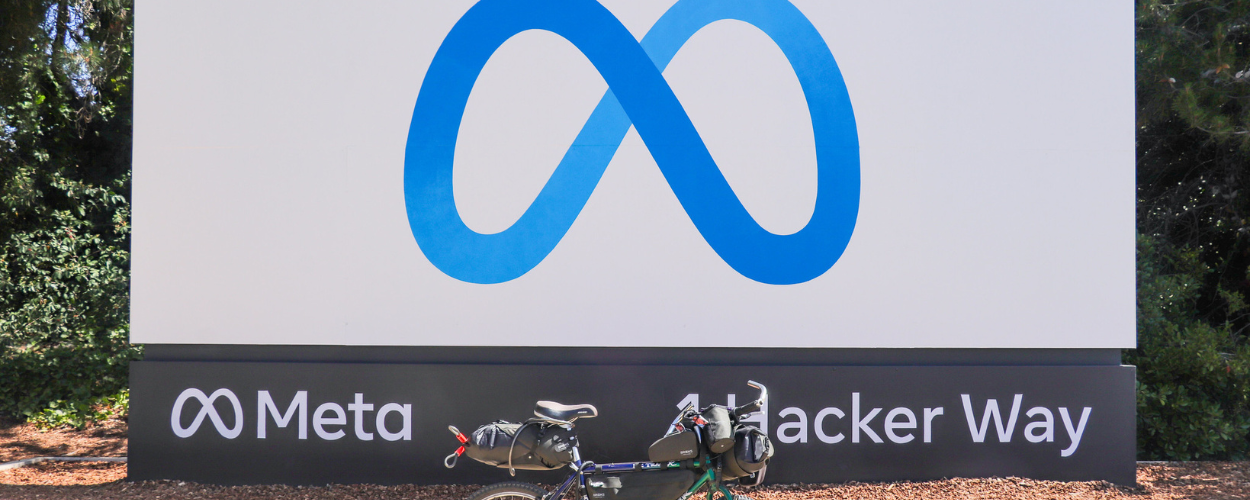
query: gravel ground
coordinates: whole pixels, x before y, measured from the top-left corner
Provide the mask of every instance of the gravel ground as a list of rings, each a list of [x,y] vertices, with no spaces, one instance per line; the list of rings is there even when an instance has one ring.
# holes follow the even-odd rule
[[[775,485],[739,491],[757,500],[989,499],[1033,500],[1082,499],[1122,499],[1145,500],[1182,499],[1250,499],[1250,462],[1187,462],[1138,464],[1138,487],[1126,488],[1103,482],[1059,482],[1009,478],[979,479],[952,479],[926,482]],[[175,481],[126,482],[126,464],[110,463],[44,463],[0,472],[0,500],[123,499],[153,500],[162,499],[271,499],[275,500],[384,499],[463,500],[478,486],[420,486],[334,485],[310,487],[280,486],[217,486]],[[69,430],[40,431],[27,424],[0,422],[0,462],[40,456],[126,456],[126,422],[111,421],[79,431]]]
[[[1138,467],[1138,486],[1131,489],[1102,482],[1056,482],[1014,478],[974,479],[954,479],[924,482],[882,483],[852,483],[828,485],[771,485],[741,492],[757,500],[981,499],[1037,500],[1067,499],[1148,500],[1179,499],[1250,499],[1250,462],[1141,463]],[[277,486],[216,486],[174,481],[128,482],[119,479],[125,475],[125,464],[41,464],[31,467],[0,472],[0,499],[11,500],[110,499],[188,499],[192,500],[231,499],[313,500],[382,499],[463,500],[476,486],[420,486],[334,485],[311,487]]]

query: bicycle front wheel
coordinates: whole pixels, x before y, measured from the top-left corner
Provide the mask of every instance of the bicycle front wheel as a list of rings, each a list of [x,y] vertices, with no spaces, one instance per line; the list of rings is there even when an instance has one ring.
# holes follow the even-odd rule
[[[538,486],[528,483],[511,481],[489,485],[471,494],[466,500],[540,500],[549,492]]]

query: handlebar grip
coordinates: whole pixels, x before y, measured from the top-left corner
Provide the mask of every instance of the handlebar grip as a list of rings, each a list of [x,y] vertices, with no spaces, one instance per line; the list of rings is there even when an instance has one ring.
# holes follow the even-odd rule
[[[741,417],[760,410],[762,406],[760,401],[753,401],[755,402],[748,403],[738,407],[733,410],[735,417]]]

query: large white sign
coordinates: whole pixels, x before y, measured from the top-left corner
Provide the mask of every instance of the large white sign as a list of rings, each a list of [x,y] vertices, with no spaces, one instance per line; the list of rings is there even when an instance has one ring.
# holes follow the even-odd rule
[[[1135,339],[1133,5],[1112,1],[1001,2],[770,0],[544,0],[301,2],[139,0],[136,23],[132,341],[142,343],[419,345],[1093,348],[1132,348]]]

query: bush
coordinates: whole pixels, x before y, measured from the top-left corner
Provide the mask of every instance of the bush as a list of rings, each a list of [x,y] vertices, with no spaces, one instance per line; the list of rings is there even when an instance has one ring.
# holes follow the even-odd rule
[[[1175,460],[1246,458],[1250,453],[1247,409],[1249,312],[1244,299],[1250,295],[1250,178],[1245,167],[1250,163],[1250,108],[1245,98],[1250,87],[1250,0],[1136,0],[1137,191],[1138,348],[1125,352],[1125,361],[1138,365],[1138,449],[1140,458]]]
[[[90,401],[55,401],[51,403],[42,411],[29,417],[28,421],[33,423],[41,429],[45,429],[61,427],[73,427],[81,429],[91,422],[96,421],[103,421],[113,417],[124,419],[128,418],[129,408],[129,389],[124,389],[116,394],[109,396],[103,396]]]
[[[90,408],[101,395],[116,394],[128,387],[128,362],[141,356],[141,351],[128,343],[128,322],[129,254],[124,248],[129,232],[129,216],[127,200],[112,190],[67,181],[62,184],[66,198],[77,200],[77,210],[51,210],[42,215],[43,226],[9,233],[0,250],[0,414],[28,419],[49,408],[63,413],[69,408]],[[89,410],[68,419],[74,422],[91,421]],[[113,222],[107,226],[91,219]]]
[[[48,0],[0,0],[0,415],[75,423],[89,421],[101,396],[117,394],[128,386],[128,362],[140,356],[140,350],[128,344],[132,80],[132,0],[60,2]]]
[[[1226,324],[1214,326],[1196,317],[1194,303],[1201,298],[1199,292],[1210,270],[1200,262],[1197,251],[1170,248],[1147,236],[1139,236],[1137,242],[1138,313],[1138,349],[1125,351],[1125,362],[1137,365],[1138,459],[1149,460],[1243,459],[1250,454],[1250,351],[1239,333]],[[1235,293],[1221,291],[1221,297],[1235,313],[1247,310],[1243,298]]]

